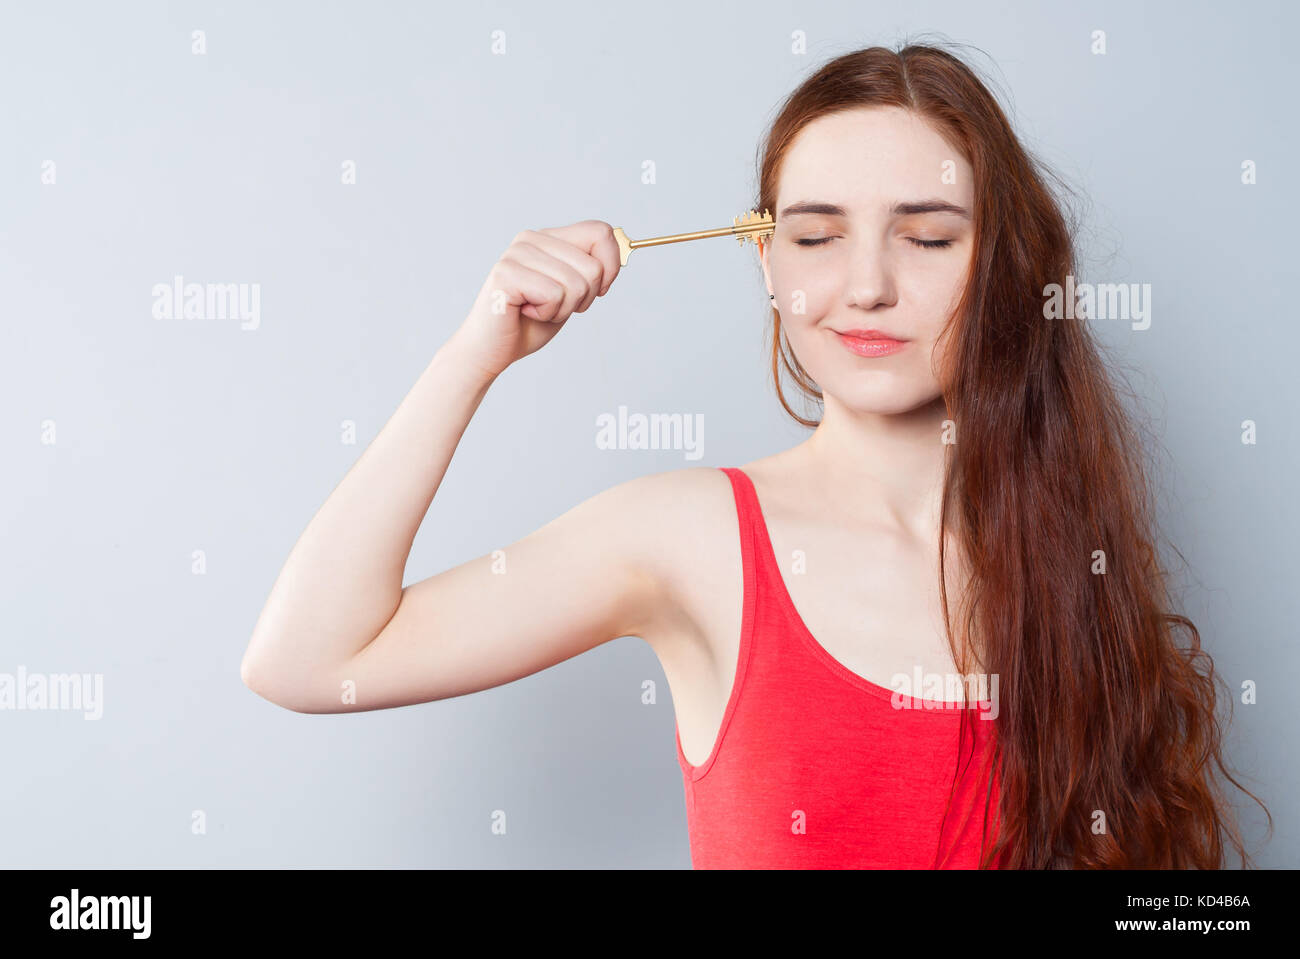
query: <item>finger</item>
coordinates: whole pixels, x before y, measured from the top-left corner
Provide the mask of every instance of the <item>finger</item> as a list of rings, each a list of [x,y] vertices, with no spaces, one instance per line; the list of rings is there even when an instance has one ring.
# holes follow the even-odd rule
[[[562,289],[563,293],[555,310],[546,317],[549,322],[562,321],[574,312],[575,307],[588,295],[589,285],[585,277],[566,262],[553,256],[530,243],[523,240],[517,240],[508,250],[505,258],[550,278]]]
[[[535,270],[508,257],[503,257],[497,267],[498,275],[493,279],[498,287],[507,293],[507,303],[519,307],[522,314],[536,320],[549,321],[557,315],[566,295],[563,286],[550,276]]]
[[[597,294],[602,296],[606,293],[621,269],[618,243],[614,236],[612,226],[603,220],[589,219],[566,226],[537,231],[553,235],[570,243],[599,260],[603,267],[603,285]]]
[[[603,283],[603,266],[599,260],[589,255],[571,243],[544,231],[526,231],[521,236],[521,240],[568,264],[583,277],[586,287],[584,294],[575,306],[573,312],[585,312],[598,295]]]

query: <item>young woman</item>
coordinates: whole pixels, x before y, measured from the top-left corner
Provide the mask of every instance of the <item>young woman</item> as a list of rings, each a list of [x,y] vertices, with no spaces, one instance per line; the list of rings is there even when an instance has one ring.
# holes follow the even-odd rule
[[[600,220],[520,233],[491,270],[470,313],[300,537],[275,585],[242,660],[242,680],[266,699],[304,713],[379,709],[458,696],[517,680],[620,636],[641,636],[656,651],[672,689],[695,867],[1220,867],[1228,841],[1248,860],[1217,773],[1239,786],[1223,764],[1213,668],[1190,621],[1168,611],[1139,447],[1083,319],[1046,319],[1045,291],[1075,272],[1072,242],[1060,208],[986,87],[959,58],[930,46],[862,49],[826,64],[787,99],[765,142],[756,207],[777,217],[760,259],[772,305],[772,368],[783,408],[814,431],[801,445],[735,469],[694,468],[641,477],[600,493],[505,549],[402,588],[409,548],[470,419],[494,380],[608,292],[620,269],[612,228]],[[795,414],[779,390],[782,369],[824,409],[818,421]],[[978,678],[973,695],[945,696],[943,677]]]

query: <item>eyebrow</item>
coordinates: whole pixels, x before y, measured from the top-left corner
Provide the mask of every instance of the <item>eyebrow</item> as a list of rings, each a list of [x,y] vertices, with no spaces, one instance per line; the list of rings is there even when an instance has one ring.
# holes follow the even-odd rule
[[[964,207],[939,199],[935,198],[922,200],[899,202],[893,205],[890,211],[893,215],[901,216],[940,212],[951,213],[970,219],[971,215]],[[845,209],[839,205],[816,201],[801,201],[788,206],[778,214],[781,218],[802,215],[826,215],[843,217],[847,215]]]

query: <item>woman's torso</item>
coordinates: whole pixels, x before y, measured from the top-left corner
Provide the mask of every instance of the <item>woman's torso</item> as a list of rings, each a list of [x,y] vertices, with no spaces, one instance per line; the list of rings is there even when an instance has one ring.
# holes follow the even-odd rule
[[[675,585],[685,608],[678,624],[646,639],[656,649],[672,690],[696,866],[927,865],[929,835],[938,836],[933,799],[940,790],[946,800],[957,755],[959,710],[897,710],[889,698],[895,674],[951,677],[957,673],[945,636],[937,578],[937,537],[903,534],[852,503],[827,502],[794,450],[731,470],[699,471],[692,503],[691,548]],[[948,865],[975,865],[963,825],[953,819],[946,828],[953,854]],[[750,590],[760,600],[746,624],[746,574],[742,545],[750,540]],[[953,609],[960,594],[961,571],[950,554],[948,589]],[[957,781],[959,801],[985,782],[972,773]],[[977,716],[969,727],[980,738],[994,726]],[[742,631],[752,628],[742,664]],[[948,698],[917,690],[926,699]]]

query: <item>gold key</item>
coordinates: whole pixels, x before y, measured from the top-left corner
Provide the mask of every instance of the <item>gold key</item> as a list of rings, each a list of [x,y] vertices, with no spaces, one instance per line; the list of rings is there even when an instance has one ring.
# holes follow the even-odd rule
[[[613,232],[618,243],[620,252],[620,265],[625,266],[632,251],[638,248],[719,236],[735,235],[742,247],[747,239],[758,245],[762,239],[772,237],[774,230],[774,219],[766,209],[761,215],[755,210],[751,210],[733,220],[734,225],[730,227],[637,240],[630,240],[622,228],[614,228]]]

